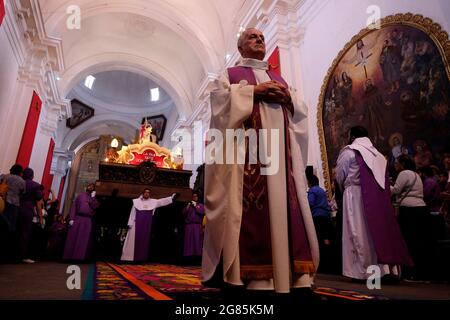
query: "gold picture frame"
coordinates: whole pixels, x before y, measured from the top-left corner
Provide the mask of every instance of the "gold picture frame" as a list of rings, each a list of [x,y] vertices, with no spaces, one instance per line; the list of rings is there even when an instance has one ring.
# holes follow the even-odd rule
[[[368,27],[363,29],[351,39],[337,55],[327,72],[321,88],[317,110],[317,123],[323,174],[325,182],[325,187],[329,196],[331,197],[331,184],[330,167],[325,139],[325,133],[323,123],[325,101],[326,97],[327,91],[331,83],[330,81],[342,59],[357,43],[371,33],[384,28],[397,25],[413,27],[422,31],[432,40],[438,49],[448,78],[450,81],[450,42],[448,33],[442,29],[441,25],[435,22],[431,19],[418,14],[408,13],[403,14],[398,14],[387,16],[380,20],[380,29],[372,29]]]

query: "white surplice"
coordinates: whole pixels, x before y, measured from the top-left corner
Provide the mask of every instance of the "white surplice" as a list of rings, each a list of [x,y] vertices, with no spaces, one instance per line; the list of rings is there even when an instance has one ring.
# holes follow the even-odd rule
[[[223,254],[223,276],[225,282],[236,285],[243,285],[240,275],[239,246],[239,237],[242,213],[243,181],[244,164],[211,164],[206,166],[205,175],[205,189],[206,225],[203,250],[202,271],[204,282],[211,278]],[[313,279],[313,274],[305,274],[293,279],[290,269],[290,259],[289,255],[286,178],[284,124],[283,112],[280,105],[260,102],[262,129],[279,129],[279,171],[275,174],[267,176],[267,181],[274,279],[253,281],[246,284],[248,289],[267,290],[274,290],[281,293],[289,292],[290,287],[310,287]],[[289,131],[291,144],[293,172],[297,192],[314,265],[317,269],[319,261],[318,243],[306,194],[307,186],[304,170],[307,157],[307,111],[304,104],[294,104],[294,116],[289,115]],[[241,129],[245,120],[251,115],[253,107],[253,86],[244,82],[230,85],[227,73],[217,82],[217,89],[211,93],[211,106],[212,110],[211,127],[223,132],[227,129]],[[269,81],[266,62],[252,59],[242,59],[239,65],[253,68],[257,83]]]
[[[370,148],[362,147],[362,145],[369,147],[370,139],[368,143],[364,138],[357,138],[353,144],[344,148],[340,153],[337,161],[336,174],[336,179],[343,193],[343,219],[342,242],[343,268],[343,275],[355,279],[366,279],[372,274],[367,272],[367,268],[372,265],[377,265],[377,257],[372,239],[367,225],[361,191],[360,178],[360,170],[356,158],[355,150],[361,151],[364,160],[368,165],[372,172],[376,172],[375,176],[378,183],[385,179],[385,175],[386,165],[383,170],[382,160],[379,157],[378,151],[374,152],[369,152]],[[389,267],[389,265],[379,265],[381,272],[381,276],[391,273],[398,276],[398,266]]]
[[[148,214],[154,214],[156,208],[168,205],[174,201],[172,196],[164,198],[158,199],[144,199],[141,195],[139,198],[133,199],[133,206],[130,213],[128,224],[129,229],[124,243],[122,253],[121,260],[126,261],[134,261],[135,242],[136,226],[136,209],[140,211],[147,211],[152,212]]]

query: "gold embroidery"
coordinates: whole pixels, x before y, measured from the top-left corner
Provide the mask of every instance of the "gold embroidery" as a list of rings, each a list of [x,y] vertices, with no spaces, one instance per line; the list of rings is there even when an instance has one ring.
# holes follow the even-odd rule
[[[294,263],[294,269],[293,273],[296,274],[312,274],[316,272],[315,267],[312,261],[301,261],[295,260]]]
[[[272,279],[273,277],[273,269],[272,265],[241,265],[240,269],[240,273],[241,279],[246,280],[265,280]]]

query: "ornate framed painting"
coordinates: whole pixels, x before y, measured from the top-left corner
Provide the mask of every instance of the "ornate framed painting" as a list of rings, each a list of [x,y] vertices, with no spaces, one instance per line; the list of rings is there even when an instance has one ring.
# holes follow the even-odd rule
[[[72,99],[71,102],[72,112],[72,116],[66,120],[66,126],[72,129],[78,126],[90,118],[94,116],[94,109],[90,107],[76,99]]]
[[[382,19],[379,29],[363,29],[348,42],[333,61],[322,86],[319,101],[317,118],[321,151],[321,156],[326,188],[330,194],[332,174],[340,149],[347,144],[349,128],[355,125],[363,125],[368,129],[372,143],[388,158],[390,174],[395,174],[394,166],[395,158],[406,153],[412,156],[417,166],[434,165],[441,167],[444,154],[450,151],[450,43],[448,33],[443,30],[440,25],[423,16],[408,13],[389,16]]]
[[[167,120],[165,116],[163,115],[156,115],[158,116],[154,116],[143,118],[141,124],[144,124],[146,118],[148,120],[147,121],[151,126],[153,130],[152,129],[152,134],[155,134],[158,142],[162,140],[164,136],[165,129]]]

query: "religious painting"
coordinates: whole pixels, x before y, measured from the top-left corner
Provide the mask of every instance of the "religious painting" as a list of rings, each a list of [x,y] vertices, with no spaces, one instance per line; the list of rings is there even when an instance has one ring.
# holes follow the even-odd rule
[[[152,129],[152,134],[156,135],[157,139],[158,142],[162,140],[164,136],[164,133],[167,121],[164,115],[157,115],[159,116],[155,116],[143,118],[141,124],[144,124],[146,118],[147,122],[151,125]]]
[[[327,189],[330,190],[330,181],[340,149],[348,144],[348,133],[351,126],[362,125],[368,129],[371,140],[378,150],[385,155],[389,162],[390,175],[395,175],[394,161],[401,154],[408,154],[413,157],[417,167],[432,165],[441,167],[444,154],[450,151],[450,82],[450,42],[447,33],[437,24],[422,16],[409,13],[390,16],[382,19],[380,29],[364,29],[347,44],[334,61],[323,84],[318,109],[318,123],[322,160]]]
[[[90,118],[94,116],[94,109],[79,101],[75,99],[71,100],[72,115],[66,122],[66,126],[72,129],[78,126]]]

